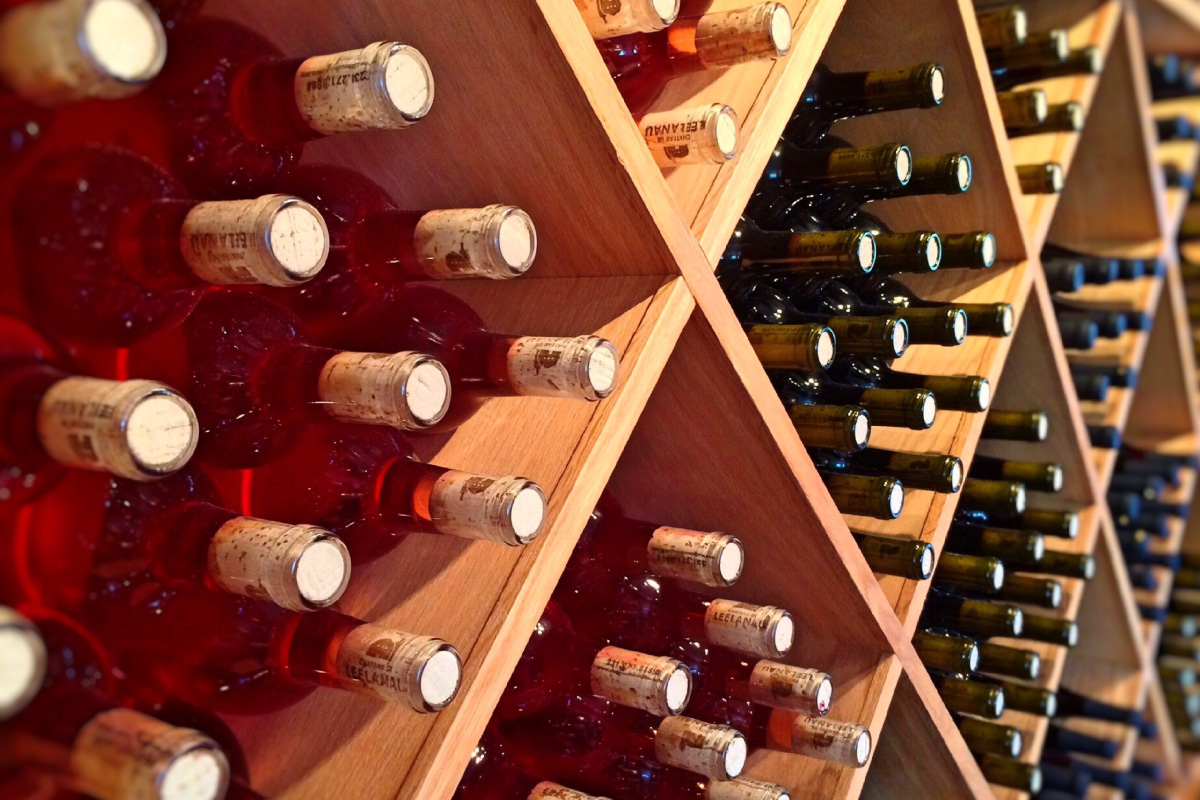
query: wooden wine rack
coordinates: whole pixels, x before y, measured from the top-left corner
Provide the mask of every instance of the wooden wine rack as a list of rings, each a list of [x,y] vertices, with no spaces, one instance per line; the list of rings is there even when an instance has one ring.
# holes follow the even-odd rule
[[[1067,26],[1073,46],[1096,45],[1108,56],[1102,76],[1047,82],[1051,102],[1079,101],[1088,113],[1084,132],[1007,139],[970,0],[785,0],[795,23],[793,52],[778,63],[745,65],[673,82],[659,102],[662,108],[728,102],[742,120],[742,155],[723,167],[657,168],[571,0],[357,0],[212,0],[209,10],[263,31],[287,53],[330,52],[383,38],[417,45],[435,68],[438,94],[430,117],[407,132],[362,134],[313,143],[305,159],[341,163],[372,175],[406,208],[431,208],[507,202],[526,208],[538,225],[540,253],[530,277],[508,283],[451,283],[495,328],[547,335],[596,332],[614,341],[622,355],[621,389],[595,407],[529,399],[493,401],[453,435],[417,441],[422,456],[449,467],[526,475],[551,495],[551,522],[540,541],[520,551],[445,537],[410,537],[393,555],[357,571],[343,608],[360,617],[442,636],[460,647],[467,666],[459,700],[439,715],[419,716],[326,690],[272,716],[228,720],[244,744],[254,788],[285,800],[448,800],[599,495],[607,487],[638,518],[738,534],[748,547],[748,568],[734,596],[789,607],[800,627],[795,659],[830,671],[836,686],[834,717],[869,725],[877,741],[870,769],[850,770],[795,756],[758,752],[747,774],[780,782],[802,799],[1015,797],[987,784],[910,644],[929,584],[872,575],[711,273],[818,58],[839,71],[937,61],[947,71],[947,100],[938,110],[886,114],[842,124],[852,141],[906,141],[918,156],[963,151],[974,160],[974,184],[964,196],[905,199],[886,204],[884,219],[896,229],[991,230],[1000,246],[997,266],[987,271],[950,271],[909,281],[925,298],[1012,303],[1021,319],[1011,339],[972,338],[954,350],[913,347],[898,366],[915,372],[985,374],[997,389],[993,408],[1045,408],[1051,419],[1052,439],[1036,448],[988,443],[987,453],[1061,461],[1069,476],[1063,492],[1044,501],[1081,512],[1081,535],[1052,545],[1096,554],[1098,574],[1089,584],[1069,580],[1062,615],[1078,620],[1083,637],[1074,650],[1045,646],[1044,686],[1068,685],[1128,706],[1146,702],[1169,734],[1161,692],[1144,667],[1158,632],[1140,623],[1103,493],[1114,459],[1090,448],[1038,258],[1044,242],[1130,254],[1162,254],[1173,263],[1168,280],[1145,279],[1133,298],[1090,291],[1088,299],[1155,313],[1154,330],[1118,340],[1122,359],[1143,369],[1142,385],[1086,412],[1124,429],[1130,442],[1173,452],[1197,452],[1196,381],[1173,240],[1187,197],[1165,191],[1157,164],[1167,157],[1196,169],[1200,147],[1155,146],[1138,13],[1130,0],[1027,0],[1032,29]],[[930,432],[879,429],[873,442],[890,448],[953,453],[969,464],[979,441],[984,416],[943,411]],[[855,530],[907,534],[942,547],[957,497],[911,490],[902,519],[886,524],[852,517]],[[1166,49],[1200,50],[1200,7],[1192,0],[1143,0],[1147,35]],[[1014,165],[1049,160],[1062,163],[1069,177],[1062,196],[1020,194]],[[1181,782],[1180,754],[1166,735],[1152,746]],[[1025,757],[1037,760],[1046,726],[1028,717],[1019,724],[1036,732]],[[1151,746],[1125,731],[1120,764]],[[1164,546],[1200,548],[1200,534],[1181,530]],[[746,0],[712,0],[711,9],[740,7]]]

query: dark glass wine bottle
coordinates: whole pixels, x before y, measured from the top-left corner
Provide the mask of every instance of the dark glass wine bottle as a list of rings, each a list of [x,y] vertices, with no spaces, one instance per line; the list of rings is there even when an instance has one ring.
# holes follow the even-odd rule
[[[844,382],[892,388],[926,388],[934,393],[940,408],[973,413],[988,410],[992,394],[990,383],[986,377],[954,375],[948,376],[928,376],[894,370],[880,360],[865,358],[838,358],[828,372],[835,378]]]
[[[957,674],[968,674],[977,670],[979,665],[979,647],[974,640],[966,637],[931,631],[918,631],[913,638],[913,645],[923,663],[929,668]]]
[[[930,676],[941,697],[950,711],[970,714],[988,719],[997,719],[1002,715],[1005,708],[1005,691],[1000,687],[989,685],[948,673],[931,671]]]
[[[1051,133],[1073,133],[1083,130],[1085,117],[1082,105],[1073,101],[1059,104],[1051,104],[1048,108],[1045,120],[1039,124],[1023,126],[1008,126],[1008,134],[1010,138],[1014,138]]]
[[[993,410],[987,415],[981,435],[982,439],[992,439],[1031,442],[1044,442],[1049,432],[1049,416],[1043,411],[1009,411]]]
[[[972,462],[970,473],[972,478],[1013,481],[1023,483],[1029,491],[1060,492],[1063,484],[1063,470],[1061,464],[1050,462],[1030,462],[1010,460],[982,455],[976,455]]]
[[[1021,730],[1013,726],[996,723],[963,714],[953,714],[955,721],[971,752],[977,755],[992,754],[1013,758],[1019,757],[1023,750],[1024,738]]]
[[[1028,20],[1024,10],[1019,4],[985,9],[976,12],[976,20],[985,49],[989,51],[1019,47],[1025,43],[1028,35]]]
[[[995,598],[1010,602],[1052,609],[1060,608],[1064,598],[1064,592],[1061,581],[1029,575],[1011,573],[1006,575],[1005,583]]]
[[[923,612],[923,619],[928,626],[938,628],[942,627],[968,635],[985,637],[1000,636],[1018,636],[1023,628],[1024,615],[1021,609],[1013,606],[963,598],[933,591],[929,597]]]
[[[869,388],[838,382],[822,373],[802,372],[791,370],[774,370],[770,376],[777,393],[786,406],[801,405],[826,405],[863,407],[867,410],[873,426],[899,427],[914,430],[925,430],[931,427],[936,419],[937,403],[933,393],[923,389],[912,390]]]
[[[1113,740],[1090,735],[1068,728],[1061,724],[1052,723],[1048,728],[1044,744],[1047,749],[1093,755],[1105,759],[1113,759],[1117,754],[1120,748],[1120,743]]]
[[[1045,555],[1045,544],[1041,534],[1021,531],[993,528],[962,521],[956,521],[951,524],[947,540],[947,549],[966,554],[987,556],[1000,559],[1015,567],[1035,569]]]
[[[779,142],[768,161],[759,184],[759,191],[766,194],[785,193],[790,201],[814,195],[830,194],[870,196],[880,193],[889,194],[904,187],[912,177],[914,161],[910,150],[902,144],[893,143],[867,148],[854,148],[833,137],[828,137],[816,148],[802,148],[783,140]]]
[[[1070,648],[1075,646],[1078,642],[1079,632],[1077,623],[1072,620],[1065,620],[1038,614],[1026,613],[1024,630],[1020,638],[1045,642]]]
[[[1017,165],[1017,173],[1021,190],[1025,194],[1061,194],[1065,181],[1065,176],[1062,164],[1050,162],[1037,164],[1025,164]]]
[[[1061,687],[1057,692],[1058,700],[1056,716],[1079,717],[1101,720],[1132,726],[1137,726],[1140,715],[1138,711],[1117,706],[1094,699],[1065,687]]]
[[[916,580],[927,580],[931,577],[935,558],[932,545],[918,540],[909,540],[898,537],[882,536],[859,533],[852,533],[871,569],[876,573],[896,576]]]
[[[1015,313],[1010,303],[948,303],[924,300],[917,296],[907,287],[890,277],[873,274],[867,277],[850,281],[848,285],[865,302],[894,307],[908,321],[913,344],[956,344],[962,341],[963,336],[1005,337],[1011,335],[1015,327]],[[917,337],[918,324],[922,310],[935,311],[947,315],[946,337],[939,341],[923,341]],[[958,315],[953,313],[962,310],[966,322],[960,331],[958,327]]]
[[[906,487],[951,494],[959,491],[963,485],[964,472],[961,460],[954,456],[947,456],[935,453],[909,453],[870,448],[850,455],[849,460],[854,469],[868,474],[889,475],[902,479]]]
[[[1040,674],[1041,658],[1037,652],[1020,648],[983,641],[980,645],[980,656],[979,671],[1030,681],[1037,680]]]
[[[946,551],[940,556],[933,579],[935,587],[942,590],[970,595],[994,595],[1000,590],[1005,580],[1005,565],[996,558],[967,555]]]
[[[836,356],[836,336],[828,326],[815,323],[797,325],[756,324],[744,326],[747,338],[765,368],[769,370],[798,370],[804,372],[815,372],[826,369],[833,364]]]
[[[1017,684],[1010,680],[999,679],[981,676],[977,679],[983,683],[993,685],[1003,689],[1006,700],[1006,704],[1009,709],[1045,717],[1055,717],[1058,713],[1058,697],[1056,693],[1045,689]]]
[[[973,479],[964,482],[959,508],[966,512],[974,510],[1004,518],[1019,517],[1026,509],[1026,490],[1024,484],[1007,481],[1000,481]]]
[[[891,476],[876,477],[824,471],[818,463],[817,469],[838,510],[845,514],[863,516],[884,520],[895,520],[902,514],[904,506],[904,488],[902,482]]]
[[[996,94],[1003,120],[1007,129],[1012,130],[1039,126],[1045,122],[1049,109],[1049,104],[1045,92],[1040,89],[1028,89],[1019,91],[1001,91]]]
[[[990,783],[1015,789],[1035,795],[1041,792],[1043,781],[1040,766],[990,754],[985,754],[977,760],[986,780]]]
[[[794,232],[790,231],[765,231],[749,218],[743,216],[722,257],[722,272],[736,268],[750,275],[808,273],[839,275],[852,275],[868,273],[876,266],[877,246],[872,232],[859,230]]]

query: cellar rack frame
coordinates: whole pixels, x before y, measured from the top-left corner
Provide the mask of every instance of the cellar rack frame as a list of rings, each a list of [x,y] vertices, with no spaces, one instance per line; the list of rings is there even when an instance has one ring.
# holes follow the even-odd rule
[[[215,1],[212,9],[264,29],[287,52],[315,52],[400,35],[423,49],[444,81],[432,117],[404,135],[370,134],[312,145],[312,159],[336,161],[371,173],[408,208],[511,201],[528,209],[540,227],[542,251],[532,276],[511,286],[464,284],[452,289],[486,311],[488,324],[548,335],[594,330],[612,337],[623,353],[623,387],[595,409],[566,413],[552,401],[493,402],[455,436],[424,443],[422,455],[461,469],[523,472],[551,490],[551,524],[540,542],[520,553],[457,543],[414,542],[393,557],[360,571],[346,607],[371,619],[441,634],[463,646],[467,680],[460,700],[433,720],[324,695],[266,720],[240,721],[255,781],[280,798],[317,798],[336,792],[383,800],[446,800],[592,507],[609,478],[623,503],[681,524],[754,520],[756,534],[797,562],[795,575],[782,558],[738,591],[795,606],[802,621],[816,614],[817,654],[830,664],[840,690],[834,712],[868,724],[877,736],[876,770],[847,771],[769,754],[755,756],[751,770],[827,798],[909,798],[936,787],[938,797],[993,797],[908,641],[920,605],[898,618],[855,546],[710,272],[797,98],[843,11],[867,40],[886,41],[864,0],[785,0],[797,25],[792,56],[774,65],[742,65],[707,80],[672,86],[663,103],[699,105],[717,98],[734,106],[744,123],[742,156],[719,170],[657,170],[570,0],[511,0],[499,5],[446,0],[368,0],[352,5]],[[916,202],[895,213],[897,224],[951,217],[965,229],[989,227],[998,238],[1001,266],[963,282],[941,275],[920,285],[931,298],[1008,300],[1023,317],[1037,272],[1015,176],[969,1],[907,0],[901,5],[928,27],[956,66],[969,152],[977,159],[977,183],[962,205]],[[657,478],[675,492],[678,474],[695,470],[702,422],[728,460],[719,467],[741,477],[718,500],[719,470],[681,506],[668,507],[639,480],[661,464],[680,465]],[[773,486],[794,525],[740,506],[729,495],[740,485],[751,498]],[[1003,340],[977,359],[978,371],[998,379],[1012,341]],[[950,437],[969,462],[982,419],[955,427]],[[1082,454],[1081,419],[1075,398],[1062,394],[1076,453]],[[928,516],[920,534],[941,542],[953,508]],[[1049,335],[1050,369],[1063,378],[1062,350]],[[911,26],[887,33],[917,52]],[[796,576],[812,576],[824,599],[810,597]],[[758,463],[745,464],[746,443],[758,444]],[[939,144],[949,126],[941,126],[923,141]],[[1094,492],[1094,474],[1081,457],[1082,473]],[[314,722],[327,734],[321,741],[306,734]],[[715,0],[713,8],[744,5],[736,0]],[[931,769],[904,769],[912,757]]]

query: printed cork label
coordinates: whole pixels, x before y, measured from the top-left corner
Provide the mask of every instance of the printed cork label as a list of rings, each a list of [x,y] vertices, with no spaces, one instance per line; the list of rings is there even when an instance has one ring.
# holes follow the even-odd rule
[[[755,663],[749,682],[750,699],[755,703],[772,707],[823,714],[828,711],[828,705],[822,705],[822,689],[828,685],[828,676],[820,671],[764,660]]]
[[[738,778],[737,780],[709,783],[705,795],[705,800],[780,800],[789,797],[787,791],[777,784],[746,778]]]
[[[731,543],[731,537],[725,534],[713,532],[705,533],[664,526],[656,529],[647,545],[647,557],[650,572],[661,577],[667,577],[707,584],[723,585],[728,583],[721,572],[721,557]]]
[[[648,114],[642,117],[638,123],[649,149],[660,167],[696,164],[720,164],[735,154],[737,146],[737,122],[731,109],[719,104],[687,109],[679,109]]]
[[[76,736],[70,756],[71,771],[82,783],[85,792],[96,797],[130,800],[164,800],[163,786],[170,771],[171,797],[181,799],[222,797],[228,778],[228,766],[217,745],[205,736],[193,730],[174,727],[129,709],[116,709],[98,715],[86,724]]]
[[[778,10],[774,4],[767,3],[727,12],[711,13],[702,16],[697,23],[695,40],[697,53],[703,63],[709,66],[726,66],[753,60],[779,57],[779,44],[790,45],[790,29],[785,33],[776,27]],[[787,37],[787,42],[777,41],[777,37],[781,39]]]
[[[781,610],[771,606],[762,606],[727,600],[715,600],[710,603],[705,616],[705,634],[710,643],[747,653],[767,653],[773,650],[770,644],[781,615]]]
[[[870,748],[864,748],[864,736],[866,730],[863,726],[822,717],[798,716],[792,725],[791,738],[792,751],[799,754],[859,767],[864,762]]]
[[[579,792],[552,782],[541,782],[535,786],[528,796],[528,800],[609,800],[606,798],[601,798]]]
[[[344,688],[389,702],[397,703],[420,710],[424,705],[420,684],[421,671],[431,654],[436,651],[438,640],[431,637],[409,634],[368,624],[355,627],[345,638],[337,654],[337,670]]]
[[[342,352],[336,355],[325,364],[318,379],[318,395],[327,414],[341,421],[385,425],[405,430],[423,429],[441,420],[448,408],[450,393],[449,378],[439,363],[419,353],[403,352],[390,354]],[[422,380],[409,382],[418,369],[422,371]]]
[[[425,273],[435,279],[489,278],[509,278],[523,273],[531,260],[536,247],[532,221],[521,211],[510,206],[492,205],[481,208],[436,210],[425,213],[418,222],[414,234],[414,249]]]
[[[593,39],[605,39],[627,34],[641,32],[652,32],[664,28],[674,20],[678,10],[678,3],[674,3],[674,12],[665,17],[656,11],[655,7],[664,5],[661,1],[652,3],[648,0],[575,0],[576,5]]]
[[[432,101],[433,85],[428,66],[417,50],[392,42],[378,42],[361,49],[309,58],[298,69],[295,82],[295,95],[299,111],[313,130],[327,135],[358,131],[407,127],[426,113]]]
[[[507,361],[509,381],[518,395],[576,398],[588,393],[595,380],[595,375],[590,380],[588,370],[596,364],[592,356],[597,339],[587,336],[571,338],[569,337],[519,337],[510,348]]]
[[[321,576],[297,575],[298,562],[308,544],[326,539],[330,535],[324,529],[309,525],[291,525],[248,517],[238,517],[225,522],[210,541],[208,553],[208,576],[224,591],[270,603],[292,611],[303,612],[312,610],[313,605],[305,600],[304,592],[297,582],[303,579],[307,582],[304,588],[322,594],[333,594],[335,589],[345,579],[345,570],[331,570],[326,580],[332,582],[332,586],[308,585],[321,583]]]
[[[513,492],[529,483],[522,478],[496,478],[462,471],[450,470],[437,479],[429,500],[431,518],[440,533],[466,538],[509,543],[512,537],[510,512]]]
[[[736,732],[731,728],[706,723],[682,716],[664,718],[659,724],[655,740],[655,757],[662,763],[718,779],[729,779],[726,770],[726,751],[737,736]]]
[[[599,651],[591,667],[590,682],[592,693],[618,704],[632,708],[643,710],[658,716],[665,716],[679,712],[680,706],[671,709],[667,694],[667,683],[683,667],[680,661],[666,657],[660,657],[610,646]]]

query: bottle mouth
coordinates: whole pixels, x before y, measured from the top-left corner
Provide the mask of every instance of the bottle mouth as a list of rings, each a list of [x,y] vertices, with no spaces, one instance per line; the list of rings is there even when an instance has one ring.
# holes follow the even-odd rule
[[[902,483],[898,480],[893,479],[888,487],[886,500],[887,506],[887,511],[893,520],[901,515],[904,505],[904,489]]]
[[[943,256],[941,239],[937,233],[931,232],[923,235],[924,245],[924,253],[927,267],[930,272],[935,271],[939,268]]]
[[[164,66],[167,54],[167,42],[164,28],[154,10],[142,0],[93,0],[86,8],[77,40],[84,55],[104,78],[125,89],[119,94],[128,94],[130,89],[137,89],[157,77]]]
[[[727,780],[736,779],[744,770],[748,754],[748,748],[745,738],[739,733],[735,731],[725,747],[722,756],[723,769]]]
[[[869,729],[863,728],[859,733],[856,739],[854,747],[854,752],[856,764],[859,768],[865,766],[870,757],[872,748],[872,739]]]
[[[920,559],[919,566],[921,576],[919,580],[927,580],[932,577],[935,564],[935,554],[933,546],[927,543],[923,549]]]
[[[954,170],[954,175],[959,192],[965,192],[970,188],[973,178],[973,165],[969,156],[965,154],[960,154],[955,157]]]
[[[1049,112],[1049,105],[1046,93],[1042,90],[1038,89],[1034,89],[1029,91],[1028,98],[1029,110],[1032,117],[1038,124],[1045,123]]]
[[[1028,36],[1028,20],[1027,15],[1024,9],[1016,6],[1012,11],[1011,18],[1013,34],[1016,44],[1023,44]]]
[[[1049,42],[1051,48],[1056,58],[1060,61],[1065,61],[1070,53],[1070,46],[1068,37],[1066,31],[1062,29],[1054,29],[1048,32]]]
[[[943,68],[939,65],[933,65],[929,71],[928,80],[929,98],[934,106],[941,105],[945,97],[945,77]]]
[[[734,537],[728,537],[717,558],[717,576],[724,586],[730,586],[738,581],[744,568],[745,558],[744,548],[740,540]]]
[[[732,159],[738,154],[740,147],[740,125],[736,112],[730,106],[719,104],[713,106],[710,115],[710,123],[711,139],[709,149],[715,157],[714,161],[718,163]]]
[[[612,342],[598,337],[592,337],[591,348],[583,367],[586,379],[584,383],[590,391],[591,399],[599,400],[608,397],[615,389],[618,383],[620,358]]]
[[[341,540],[329,534],[318,534],[300,548],[292,563],[295,587],[302,610],[320,609],[333,605],[339,600],[348,586],[351,572],[351,561],[347,548]]]
[[[977,411],[981,412],[989,410],[992,393],[990,382],[987,378],[982,377],[977,380],[974,395],[976,402]]]
[[[852,440],[856,448],[860,450],[865,448],[869,441],[871,434],[871,425],[869,416],[865,410],[855,410],[850,421]]]
[[[913,169],[913,158],[911,152],[907,146],[900,145],[895,149],[894,156],[894,167],[896,176],[902,186],[908,184],[911,180]]]
[[[1061,465],[1055,464],[1049,468],[1050,476],[1051,491],[1058,492],[1062,490],[1064,481],[1064,474]]]
[[[937,412],[937,405],[935,395],[931,392],[923,391],[916,401],[916,409],[920,425],[925,429],[931,428],[936,420]]]
[[[793,648],[795,637],[795,625],[790,613],[782,609],[778,609],[770,635],[771,646],[774,651],[772,657],[783,657]]]
[[[456,696],[461,682],[462,672],[462,664],[460,656],[453,646],[444,642],[438,642],[436,651],[421,666],[417,682],[421,699],[425,707],[424,711],[435,712],[444,709]]]
[[[689,702],[692,692],[691,674],[687,667],[679,663],[667,679],[664,686],[663,700],[666,708],[670,714],[678,714],[682,712]]]
[[[44,680],[47,656],[44,644],[33,623],[7,608],[0,607],[0,720],[7,720],[22,711],[41,689]]]
[[[969,670],[973,672],[978,670],[980,658],[979,647],[975,642],[970,642],[970,649],[967,658]]]
[[[117,471],[123,477],[141,480],[167,475],[183,467],[195,452],[199,437],[199,423],[194,411],[186,400],[169,388],[156,383],[146,382],[146,393],[134,401],[123,422],[124,439],[133,463],[134,471],[130,474]]]
[[[979,250],[981,261],[986,269],[994,266],[997,255],[997,244],[994,235],[989,232],[984,234],[979,244]]]
[[[832,705],[833,699],[833,687],[832,682],[828,676],[822,676],[818,687],[815,694],[815,699],[814,703],[816,712],[819,716],[823,716],[827,715]]]
[[[999,592],[1003,586],[1005,577],[1005,571],[1003,563],[997,562],[992,574],[992,592]]]
[[[964,468],[961,459],[955,457],[949,468],[948,483],[951,493],[956,493],[960,491],[963,483],[964,475]]]
[[[662,27],[667,27],[675,22],[680,12],[680,0],[652,0],[652,7],[655,13],[658,17]]]
[[[874,235],[871,231],[861,231],[859,234],[855,243],[855,250],[859,266],[865,274],[872,271],[875,265],[877,258],[877,244]]]
[[[827,327],[821,328],[816,337],[815,354],[816,363],[823,369],[827,369],[833,364],[836,354],[836,338],[832,330]]]
[[[1105,61],[1104,56],[1100,49],[1095,47],[1088,47],[1085,52],[1085,57],[1087,61],[1088,70],[1091,74],[1096,75],[1100,74],[1103,70]]]
[[[906,352],[910,341],[909,330],[907,323],[904,319],[900,318],[889,320],[890,334],[889,332],[891,352],[893,357],[898,358]]]
[[[1056,581],[1051,584],[1050,595],[1048,599],[1049,606],[1054,609],[1060,608],[1064,597],[1063,589],[1061,583]]]
[[[1061,193],[1064,185],[1064,173],[1061,164],[1055,163],[1046,164],[1045,187],[1051,193],[1056,194]]]
[[[423,428],[435,425],[445,417],[451,403],[451,386],[450,377],[442,363],[432,357],[416,354],[417,364],[411,368],[400,390],[405,405],[416,427]]]
[[[414,47],[394,42],[381,44],[386,50],[381,78],[381,88],[402,125],[406,126],[424,118],[430,112],[434,98],[434,80],[431,67],[421,52]]]
[[[1003,714],[1006,706],[1004,693],[998,691],[993,697],[991,704],[991,711],[993,716],[997,718]]]
[[[1084,126],[1084,112],[1081,104],[1072,101],[1065,104],[1063,110],[1066,120],[1066,126],[1072,131],[1081,131]]]
[[[788,53],[792,45],[793,36],[791,15],[787,8],[779,3],[775,3],[770,10],[767,21],[769,38],[778,56],[782,57]]]
[[[1013,636],[1020,636],[1024,630],[1024,614],[1022,610],[1018,608],[1013,608],[1011,616],[1011,630]]]
[[[1035,431],[1036,441],[1045,441],[1048,435],[1049,429],[1049,417],[1044,413],[1038,413],[1036,418]]]
[[[499,206],[491,228],[493,232],[492,244],[498,274],[505,278],[517,277],[526,273],[533,264],[537,251],[537,232],[531,217],[523,210],[513,206]]]
[[[1014,486],[1012,493],[1012,502],[1015,513],[1020,514],[1024,512],[1026,508],[1026,490],[1023,484],[1018,484]]]
[[[283,196],[270,196],[263,199],[269,202],[263,219],[262,232],[267,253],[270,257],[270,271],[262,277],[268,285],[287,287],[308,281],[317,275],[326,264],[330,249],[330,236],[325,220],[316,208],[298,198]]]
[[[949,331],[952,343],[956,345],[962,344],[966,337],[968,332],[968,320],[966,312],[963,309],[959,308],[953,310],[950,319]]]
[[[517,479],[506,495],[507,502],[504,517],[506,521],[506,543],[522,546],[529,544],[540,536],[544,529],[547,519],[548,504],[545,494],[539,485],[526,479]]]

